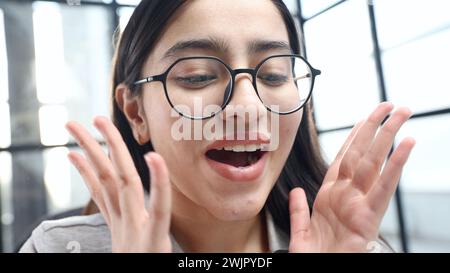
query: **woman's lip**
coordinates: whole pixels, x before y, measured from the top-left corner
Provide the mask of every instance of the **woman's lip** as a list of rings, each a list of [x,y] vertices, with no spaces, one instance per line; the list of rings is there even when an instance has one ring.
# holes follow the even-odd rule
[[[229,180],[234,181],[240,182],[247,181],[251,181],[256,179],[261,176],[265,169],[265,166],[269,152],[264,152],[260,159],[254,164],[244,167],[237,167],[227,164],[216,161],[209,158],[205,155],[206,160],[212,169],[221,176]]]

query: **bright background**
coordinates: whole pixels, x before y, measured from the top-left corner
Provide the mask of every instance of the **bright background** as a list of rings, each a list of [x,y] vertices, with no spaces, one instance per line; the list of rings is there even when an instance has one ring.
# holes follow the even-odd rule
[[[317,80],[313,96],[314,112],[324,153],[330,161],[339,149],[353,124],[367,115],[380,101],[388,100],[396,104],[410,107],[415,114],[400,132],[397,141],[406,136],[412,136],[418,141],[400,181],[400,187],[382,223],[381,233],[397,251],[422,252],[450,252],[450,23],[450,0],[287,0],[286,3],[297,20],[304,39],[304,51],[311,64],[323,72]],[[67,120],[74,119],[84,124],[100,140],[100,135],[91,125],[91,118],[97,115],[109,115],[109,77],[112,52],[112,35],[117,25],[123,30],[138,0],[98,0],[82,1],[80,6],[68,5],[66,1],[0,0],[0,247],[0,251],[13,252],[29,233],[31,228],[45,216],[85,205],[89,197],[81,178],[66,158],[68,150],[77,148],[63,127]]]

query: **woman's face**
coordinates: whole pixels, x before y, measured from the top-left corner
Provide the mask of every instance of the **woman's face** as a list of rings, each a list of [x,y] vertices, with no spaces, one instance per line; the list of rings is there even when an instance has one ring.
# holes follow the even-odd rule
[[[225,126],[231,122],[238,124],[238,118],[246,125],[244,130],[230,126],[235,131],[227,130],[223,131],[223,138],[233,136],[234,140],[217,141],[208,139],[203,134],[200,140],[178,140],[173,134],[173,127],[185,118],[171,114],[172,108],[166,100],[162,83],[158,81],[143,85],[142,104],[150,138],[156,152],[160,153],[167,163],[173,187],[174,209],[195,208],[195,213],[207,213],[221,220],[244,220],[256,216],[262,208],[283,167],[292,146],[302,115],[302,111],[282,116],[270,114],[262,104],[255,92],[250,74],[239,74],[236,78],[233,97],[225,110],[211,119]],[[289,50],[283,47],[263,46],[267,42],[283,42],[267,44],[289,44],[288,34],[283,20],[276,7],[268,0],[228,1],[192,0],[177,11],[146,61],[141,76],[157,75],[164,72],[173,62],[182,57],[195,56],[216,56],[233,68],[253,68],[265,58],[277,54],[291,54]],[[278,135],[279,142],[275,150],[264,152],[236,152],[244,148],[252,150],[250,144],[260,145],[269,137],[273,143]],[[210,41],[214,46],[210,46],[208,42],[201,45],[194,43],[165,57],[166,51],[179,42],[184,42],[190,40]],[[185,120],[192,128],[200,132],[210,120]],[[261,137],[249,142],[236,139],[236,132],[247,134],[246,140],[255,132]],[[257,110],[257,115],[236,115],[235,110],[239,107]],[[266,129],[255,125],[265,120],[269,122]],[[213,151],[222,147],[233,148],[235,151]]]

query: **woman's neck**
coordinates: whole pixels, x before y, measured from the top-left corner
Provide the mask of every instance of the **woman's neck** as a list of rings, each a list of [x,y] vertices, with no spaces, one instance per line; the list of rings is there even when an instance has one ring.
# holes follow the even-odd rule
[[[251,219],[240,221],[223,221],[216,218],[209,213],[204,209],[199,207],[191,201],[184,197],[180,197],[180,192],[174,193],[171,224],[171,232],[179,245],[186,252],[198,252],[202,253],[209,252],[269,252],[266,222],[264,212]]]

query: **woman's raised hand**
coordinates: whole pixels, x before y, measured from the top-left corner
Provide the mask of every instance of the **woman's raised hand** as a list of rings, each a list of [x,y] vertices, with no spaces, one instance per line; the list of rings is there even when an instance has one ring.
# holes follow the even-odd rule
[[[385,102],[380,104],[370,115],[366,120],[356,124],[328,171],[314,203],[311,216],[304,191],[300,188],[296,188],[291,191],[289,197],[289,202],[291,222],[291,236],[289,248],[289,252],[366,252],[372,246],[371,242],[377,241],[379,226],[390,200],[396,189],[403,168],[415,143],[414,139],[410,138],[403,139],[390,157],[382,170],[382,166],[392,146],[395,136],[402,125],[412,115],[408,108],[399,108],[388,119],[377,133],[377,129],[393,108],[393,104]]]
[[[102,117],[96,117],[93,124],[103,136],[109,148],[110,156],[109,158],[98,143],[85,128],[73,121],[67,123],[66,128],[85,152],[86,157],[76,152],[71,151],[68,156],[83,178],[90,192],[92,198],[102,214],[111,232],[112,252],[171,252],[172,248],[170,237],[171,197],[171,188],[169,180],[169,174],[165,162],[161,156],[153,152],[146,155],[145,159],[151,172],[151,190],[149,204],[146,204],[142,183],[128,150],[119,132],[109,119]]]

